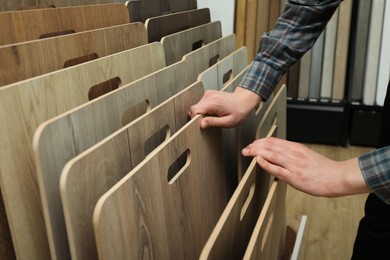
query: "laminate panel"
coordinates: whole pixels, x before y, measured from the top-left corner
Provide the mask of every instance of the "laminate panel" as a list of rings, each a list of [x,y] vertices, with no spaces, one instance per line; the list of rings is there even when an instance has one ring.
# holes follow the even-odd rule
[[[83,106],[75,109],[41,125],[34,136],[34,149],[36,156],[37,173],[40,180],[41,195],[45,200],[46,211],[53,227],[57,230],[55,234],[58,240],[66,241],[66,231],[58,185],[61,172],[66,162],[135,118],[128,115],[134,109],[139,109],[138,115],[143,114],[149,108],[161,103],[179,91],[196,81],[198,75],[209,67],[209,60],[217,54],[223,59],[235,49],[234,35],[222,38],[199,49],[184,57],[182,61],[160,70],[137,81],[132,84],[123,87]],[[139,61],[148,57],[140,57],[130,59],[137,64],[137,68],[146,70]],[[67,142],[57,141],[55,133],[61,133],[63,139],[67,138],[72,141]],[[65,242],[57,242],[59,246]],[[153,44],[160,47],[160,43]],[[160,53],[156,51],[154,55]]]
[[[20,11],[0,12],[0,19],[2,26],[0,37],[0,45],[12,44],[14,43],[38,39],[49,36],[54,33],[57,34],[71,33],[95,29],[105,27],[129,23],[129,15],[126,8],[123,4],[101,4],[97,5],[89,5],[74,7],[50,8],[30,10]]]
[[[108,0],[13,0],[15,1],[0,0],[0,11],[12,11],[19,10],[34,9],[50,7],[63,7],[68,6],[89,5],[98,4],[111,3],[116,1]]]
[[[193,9],[197,9],[197,1],[195,0],[169,0],[172,13],[173,12],[179,12],[188,10]]]
[[[237,38],[237,48],[239,48],[245,45],[245,27],[246,11],[246,7],[247,1],[245,0],[238,0],[236,1],[235,18],[235,31]]]
[[[311,65],[311,60],[312,50],[309,50],[308,52],[304,54],[300,61],[299,77],[299,81],[298,98],[303,99],[309,98],[310,73]]]
[[[376,105],[383,106],[386,94],[387,88],[390,78],[390,20],[390,3],[387,1],[385,6],[383,26],[383,34],[381,42],[381,50],[379,64],[378,80],[378,84],[376,96]]]
[[[203,246],[217,221],[227,201],[225,187],[224,169],[221,156],[221,141],[220,129],[201,130],[199,126],[201,116],[196,116],[165,143],[156,150],[99,199],[94,212],[93,221],[99,255],[100,259],[126,258],[138,258],[145,255],[153,256],[164,249],[163,254],[159,254],[162,258],[193,259],[198,258]],[[179,156],[183,156],[185,163],[176,168],[174,177],[168,173]],[[137,230],[145,230],[141,236]]]
[[[164,142],[168,137],[172,135],[188,121],[187,111],[191,105],[199,101],[203,94],[202,83],[198,82],[175,95],[101,141],[69,161],[65,166],[62,172],[60,182],[61,194],[72,252],[72,259],[84,259],[88,257],[97,258],[97,253],[91,220],[96,203],[103,194],[137,165],[153,150]],[[80,196],[86,199],[79,200]]]
[[[271,259],[270,257],[272,249],[271,247],[272,237],[271,233],[276,224],[273,219],[276,214],[276,206],[277,190],[279,182],[274,180],[270,188],[259,217],[257,221],[251,237],[247,248],[244,255],[243,259]]]
[[[340,100],[344,99],[345,85],[346,76],[347,68],[347,64],[349,45],[350,32],[352,11],[352,0],[345,0],[340,4],[339,9],[339,16],[338,21],[337,36],[335,58],[336,62],[334,66],[334,73],[332,95],[332,100]]]
[[[146,30],[143,24],[139,23],[133,23],[82,32],[69,35],[8,45],[0,46],[0,59],[5,62],[0,63],[0,87],[12,83],[44,74],[69,66],[73,63],[80,63],[112,54],[146,44],[147,42]]]
[[[352,101],[362,101],[363,86],[364,80],[364,69],[366,62],[366,55],[369,29],[370,13],[372,1],[366,0],[362,0],[356,3],[358,5],[357,12],[357,18],[355,26],[353,43],[351,52],[352,58],[350,64],[351,69],[349,83],[349,99]]]
[[[337,9],[329,21],[325,29],[325,35],[323,55],[322,68],[321,84],[320,97],[324,99],[330,99],[332,92],[332,87],[334,71],[335,59],[335,54],[337,30],[338,19],[339,15],[338,16],[339,9]]]
[[[202,25],[163,37],[161,41],[164,47],[166,60],[166,64],[169,65],[181,60],[184,55],[188,53],[212,42],[222,37],[221,21],[217,21]]]
[[[247,65],[247,51],[246,47],[242,47],[235,51],[209,68],[203,72],[198,76],[198,80],[202,81],[205,90],[222,90],[228,83],[245,69]]]
[[[194,10],[186,11],[155,17],[149,18],[145,21],[145,25],[147,29],[148,37],[149,42],[160,41],[162,37],[184,30],[204,24],[211,22],[210,14],[210,10],[207,8],[203,8]]]
[[[167,5],[167,1],[145,0],[135,0],[130,1],[126,1],[126,6],[127,6],[130,17],[130,21],[133,22],[140,22],[145,23],[145,22],[148,18],[155,17],[163,15],[164,10],[166,13]]]
[[[367,47],[366,62],[364,71],[363,94],[363,105],[374,105],[375,103],[377,84],[379,65],[379,59],[382,35],[383,23],[385,4],[384,0],[372,1],[369,30]]]
[[[131,82],[165,66],[165,59],[162,44],[154,43],[122,52],[55,72],[0,88],[0,118],[2,122],[0,129],[0,148],[2,155],[0,159],[0,178],[3,197],[16,253],[18,259],[46,259],[50,258],[47,245],[50,243],[53,258],[67,257],[67,241],[58,242],[53,237],[60,235],[61,231],[52,228],[51,223],[57,223],[57,219],[52,219],[46,205],[52,199],[43,197],[44,193],[42,180],[37,175],[37,170],[33,159],[32,142],[34,133],[39,124],[53,117],[88,101],[88,94],[92,86],[116,77],[124,84]],[[58,247],[63,251],[63,255],[56,255]],[[73,143],[65,143],[70,146]]]
[[[261,211],[264,201],[261,201],[268,189],[264,189],[264,183],[261,176],[268,173],[261,172],[255,159],[253,159],[247,171],[238,186],[225,209],[203,249],[201,254],[200,259],[242,259],[248,244],[252,232]],[[276,130],[277,126],[275,124],[270,130],[267,136],[272,136]]]
[[[325,35],[325,31],[323,31],[312,48],[311,61],[309,88],[309,98],[314,99],[319,99],[320,97],[321,85],[323,68],[322,67],[323,55],[324,45]]]

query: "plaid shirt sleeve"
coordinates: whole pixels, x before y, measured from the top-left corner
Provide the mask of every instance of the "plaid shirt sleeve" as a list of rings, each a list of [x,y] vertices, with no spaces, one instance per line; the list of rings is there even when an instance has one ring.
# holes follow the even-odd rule
[[[359,156],[359,162],[360,168],[365,179],[370,189],[380,198],[387,204],[390,204],[390,146],[386,146],[372,152]]]
[[[260,51],[254,59],[249,69],[243,78],[239,85],[240,86],[256,93],[261,96],[263,100],[267,100],[276,87],[285,72],[311,48],[323,30],[342,0],[291,0],[286,3],[285,9],[277,21],[274,30],[263,35],[260,42]]]

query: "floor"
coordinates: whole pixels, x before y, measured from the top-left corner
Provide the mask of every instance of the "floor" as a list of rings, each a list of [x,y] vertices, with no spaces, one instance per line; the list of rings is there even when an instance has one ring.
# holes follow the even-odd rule
[[[339,260],[350,259],[354,241],[359,221],[363,215],[364,205],[367,194],[337,198],[324,198],[314,197],[295,190],[289,186],[287,190],[286,209],[286,223],[297,232],[302,215],[307,215],[307,220],[298,259],[303,260],[303,259],[310,260],[314,259],[319,260]],[[322,145],[306,144],[310,148],[334,160],[345,160],[373,150],[375,148],[367,147],[358,147],[354,146],[346,147]]]

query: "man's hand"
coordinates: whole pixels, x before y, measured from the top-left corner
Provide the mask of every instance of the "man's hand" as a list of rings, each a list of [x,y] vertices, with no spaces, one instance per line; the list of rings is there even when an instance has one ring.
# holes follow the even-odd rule
[[[251,91],[238,86],[235,91],[236,92],[230,93],[210,90],[206,91],[204,95],[198,104],[194,105],[190,108],[189,115],[193,117],[198,114],[206,115],[201,122],[201,128],[204,129],[211,127],[226,127],[228,128],[233,127],[243,122],[249,114],[256,106],[260,101],[260,96]]]
[[[243,156],[249,156],[256,157],[259,166],[269,173],[284,181],[296,189],[315,196],[336,197],[370,192],[362,174],[359,166],[357,158],[344,161],[333,161],[312,150],[301,144],[271,137],[257,140],[242,150]]]

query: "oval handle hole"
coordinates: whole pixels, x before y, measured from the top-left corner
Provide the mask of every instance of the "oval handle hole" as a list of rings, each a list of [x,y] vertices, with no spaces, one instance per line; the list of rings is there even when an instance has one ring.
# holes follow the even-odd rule
[[[246,213],[249,207],[249,205],[253,198],[255,190],[255,183],[253,183],[249,191],[246,199],[242,207],[240,215],[240,221],[242,221],[245,216]]]
[[[190,150],[188,149],[182,153],[170,166],[168,170],[168,172],[167,179],[169,184],[171,185],[175,182],[188,166],[190,162]]]
[[[55,8],[55,5],[49,4],[48,5],[28,6],[22,6],[15,9],[18,10],[29,10],[40,9],[51,8]]]
[[[83,56],[72,59],[70,59],[64,62],[63,68],[67,68],[73,66],[86,62],[97,59],[99,58],[98,54],[94,53],[90,54],[88,54]]]
[[[224,74],[222,79],[223,81],[223,85],[224,85],[233,78],[233,71],[231,68],[229,71]]]
[[[124,112],[121,119],[122,125],[123,126],[127,125],[128,124],[137,118],[144,114],[149,110],[150,110],[150,102],[149,100],[145,100],[131,107]]]
[[[43,34],[39,36],[39,39],[44,39],[54,37],[65,35],[76,33],[75,30],[65,30],[63,31],[47,33]]]
[[[89,90],[88,95],[88,99],[91,100],[92,100],[99,97],[116,89],[120,86],[121,82],[120,78],[118,77],[111,79],[91,87]]]
[[[264,230],[264,234],[262,238],[261,247],[261,251],[264,251],[264,248],[270,234],[270,232],[272,225],[274,216],[274,212],[273,210],[267,222],[265,232]]]
[[[215,64],[219,61],[219,55],[217,55],[215,56],[211,58],[210,57],[209,63],[209,67],[213,66]]]
[[[160,129],[146,140],[145,142],[144,149],[144,156],[146,156],[150,153],[167,139],[170,135],[170,127],[167,125]]]
[[[192,44],[192,51],[196,50],[202,47],[203,45],[204,47],[204,41],[203,39],[198,41],[197,41]]]

